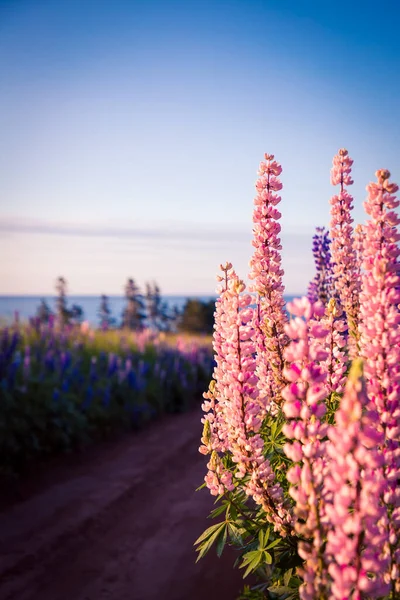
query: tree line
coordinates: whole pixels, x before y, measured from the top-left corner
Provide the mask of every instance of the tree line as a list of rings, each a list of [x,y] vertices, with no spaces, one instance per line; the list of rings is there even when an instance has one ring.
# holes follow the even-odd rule
[[[119,320],[112,313],[108,296],[104,294],[100,296],[99,307],[97,312],[101,330],[117,328],[139,331],[145,328],[151,328],[158,331],[184,331],[196,333],[211,333],[213,329],[215,304],[213,300],[204,302],[198,299],[188,298],[184,306],[181,310],[176,307],[170,308],[167,303],[162,297],[160,288],[157,283],[146,283],[144,294],[133,278],[128,278],[124,288],[125,305]],[[67,280],[63,277],[58,277],[56,284],[56,304],[54,313],[45,299],[41,300],[34,318],[41,323],[48,323],[56,321],[60,327],[80,325],[84,320],[84,310],[79,304],[68,305],[67,288]]]

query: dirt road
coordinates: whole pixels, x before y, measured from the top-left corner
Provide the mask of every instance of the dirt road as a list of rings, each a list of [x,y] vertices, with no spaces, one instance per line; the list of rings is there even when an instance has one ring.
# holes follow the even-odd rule
[[[241,574],[232,568],[235,555],[233,551],[224,553],[220,560],[214,553],[195,564],[194,540],[211,522],[205,519],[214,501],[206,490],[193,491],[203,481],[206,459],[197,452],[201,428],[199,412],[171,417],[154,424],[147,430],[91,451],[79,460],[50,471],[29,493],[29,497],[0,513],[0,600],[234,600],[242,587]]]

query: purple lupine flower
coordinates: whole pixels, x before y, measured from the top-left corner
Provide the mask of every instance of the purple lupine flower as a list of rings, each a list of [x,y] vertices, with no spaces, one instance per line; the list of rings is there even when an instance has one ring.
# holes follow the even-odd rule
[[[54,372],[55,368],[54,355],[52,351],[50,350],[48,350],[46,354],[44,362],[46,369],[50,371],[50,372]]]
[[[333,266],[330,248],[330,243],[329,232],[323,227],[316,227],[316,233],[313,237],[313,246],[312,250],[314,258],[316,271],[315,277],[310,283],[308,289],[308,299],[313,303],[319,300],[326,304],[333,295]]]
[[[108,356],[108,367],[107,376],[110,377],[116,372],[117,368],[117,361],[116,356],[115,354],[110,352]]]
[[[71,363],[71,356],[70,352],[66,351],[61,353],[60,361],[61,369],[64,373],[65,370],[67,370]]]

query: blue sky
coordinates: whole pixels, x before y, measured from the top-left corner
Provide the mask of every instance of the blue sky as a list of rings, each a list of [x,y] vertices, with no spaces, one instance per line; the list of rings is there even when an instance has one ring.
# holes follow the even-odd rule
[[[230,259],[245,278],[251,253],[251,216],[257,167],[265,151],[274,153],[283,166],[282,230],[287,293],[303,293],[312,274],[311,239],[315,226],[329,224],[330,170],[332,157],[340,147],[347,147],[354,160],[355,220],[362,223],[365,187],[377,168],[388,167],[399,182],[400,116],[400,10],[396,1],[338,3],[276,0],[208,1],[108,0],[0,1],[0,257],[0,294],[51,293],[58,274],[67,278],[71,294],[119,294],[127,277],[132,276],[141,284],[154,278],[168,294],[211,294],[219,263]]]

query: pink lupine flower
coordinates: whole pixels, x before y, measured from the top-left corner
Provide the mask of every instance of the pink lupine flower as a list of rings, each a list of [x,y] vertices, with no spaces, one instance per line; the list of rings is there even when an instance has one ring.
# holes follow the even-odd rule
[[[304,600],[327,598],[328,583],[323,552],[323,545],[326,531],[323,525],[324,503],[321,493],[327,468],[325,441],[327,426],[322,421],[326,411],[325,400],[328,392],[326,384],[327,372],[319,363],[317,356],[323,361],[327,359],[323,341],[328,332],[316,319],[320,318],[324,311],[323,304],[312,304],[306,297],[288,304],[288,311],[295,316],[285,327],[287,335],[293,340],[285,351],[285,358],[289,364],[286,368],[284,374],[289,383],[281,392],[284,399],[283,411],[288,420],[283,429],[284,435],[295,441],[284,446],[284,453],[297,464],[287,472],[287,478],[292,485],[289,492],[295,503],[295,530],[303,539],[299,544],[299,555],[304,561],[304,565],[300,572],[304,581],[300,589],[300,597]]]
[[[87,321],[83,321],[80,326],[80,329],[83,334],[88,334],[90,330],[90,323]]]
[[[287,318],[284,308],[284,287],[282,282],[283,272],[280,253],[282,249],[279,235],[281,228],[279,222],[281,214],[276,207],[282,199],[278,193],[282,188],[282,184],[278,178],[282,171],[281,165],[275,160],[273,155],[265,154],[265,161],[261,162],[259,170],[259,178],[256,183],[257,195],[254,200],[253,223],[254,238],[252,243],[254,247],[254,252],[250,262],[250,270],[249,277],[253,282],[251,290],[257,293],[257,311],[254,318],[255,340],[257,351],[257,366],[256,371],[259,381],[260,400],[262,405],[267,408],[273,403],[279,403],[281,389],[286,383],[282,376],[284,364],[283,351],[288,342],[284,329]]]
[[[382,549],[386,541],[386,533],[382,523],[385,519],[385,510],[382,506],[380,499],[385,484],[380,468],[384,459],[377,446],[381,442],[384,436],[375,429],[378,418],[377,412],[368,409],[369,402],[362,374],[362,363],[359,358],[352,366],[345,392],[336,415],[336,425],[329,428],[328,435],[331,443],[326,446],[331,460],[329,469],[324,480],[325,514],[324,521],[328,526],[326,553],[329,564],[328,570],[332,580],[330,598],[337,600],[357,600],[368,597],[378,598],[388,593],[389,587],[383,580],[382,575],[387,569],[388,559],[383,556]]]
[[[346,313],[349,326],[349,332],[355,342],[350,346],[351,356],[357,354],[357,344],[359,337],[358,327],[359,307],[359,291],[360,287],[359,272],[354,244],[351,211],[353,207],[353,198],[348,192],[346,187],[352,184],[351,173],[351,168],[353,161],[348,155],[347,150],[341,149],[333,160],[333,166],[331,170],[331,185],[340,185],[339,194],[332,197],[330,201],[331,205],[331,236],[332,242],[331,246],[335,287],[339,296],[341,304]]]
[[[365,237],[365,233],[363,225],[359,224],[355,227],[354,234],[354,249],[356,254],[356,258],[357,270],[360,282],[361,284],[361,276],[363,257],[363,246]]]
[[[261,409],[258,399],[259,392],[257,386],[255,350],[252,327],[251,309],[252,297],[245,292],[245,284],[239,280],[231,265],[222,266],[224,274],[221,295],[217,303],[214,341],[213,341],[216,365],[213,376],[215,381],[206,397],[210,403],[202,405],[207,414],[203,420],[205,426],[200,451],[205,454],[211,452],[214,459],[208,464],[209,471],[205,479],[212,494],[221,493],[224,488],[228,490],[232,488],[232,482],[218,457],[217,451],[228,452],[236,466],[235,471],[235,478],[243,481],[245,492],[264,508],[267,520],[273,524],[276,530],[285,535],[291,530],[291,516],[283,502],[283,492],[275,477],[268,460],[263,455],[264,443],[259,433],[261,425]]]
[[[208,471],[207,475],[205,477],[205,481],[209,489],[211,494],[215,496],[224,494],[227,491],[232,491],[235,487],[232,482],[232,473],[224,467],[222,461],[216,451],[212,451],[210,460],[207,465]]]
[[[328,304],[322,322],[328,332],[325,341],[325,348],[327,352],[327,357],[323,364],[327,374],[326,386],[329,393],[334,392],[339,394],[343,392],[348,364],[347,351],[347,321],[343,312],[338,302],[333,297]]]
[[[394,194],[399,190],[397,185],[389,182],[390,173],[384,169],[376,172],[378,182],[367,185],[368,196],[364,206],[370,218],[364,228],[362,289],[361,294],[361,327],[360,351],[365,360],[365,372],[369,396],[380,417],[379,429],[384,435],[382,450],[384,458],[384,476],[387,483],[383,499],[388,515],[390,546],[388,550],[391,558],[388,576],[392,582],[393,589],[397,586],[396,593],[400,593],[400,575],[399,571],[400,559],[400,490],[397,484],[400,478],[400,314],[398,306],[400,302],[400,256],[398,227],[400,220],[393,209],[400,205]]]

